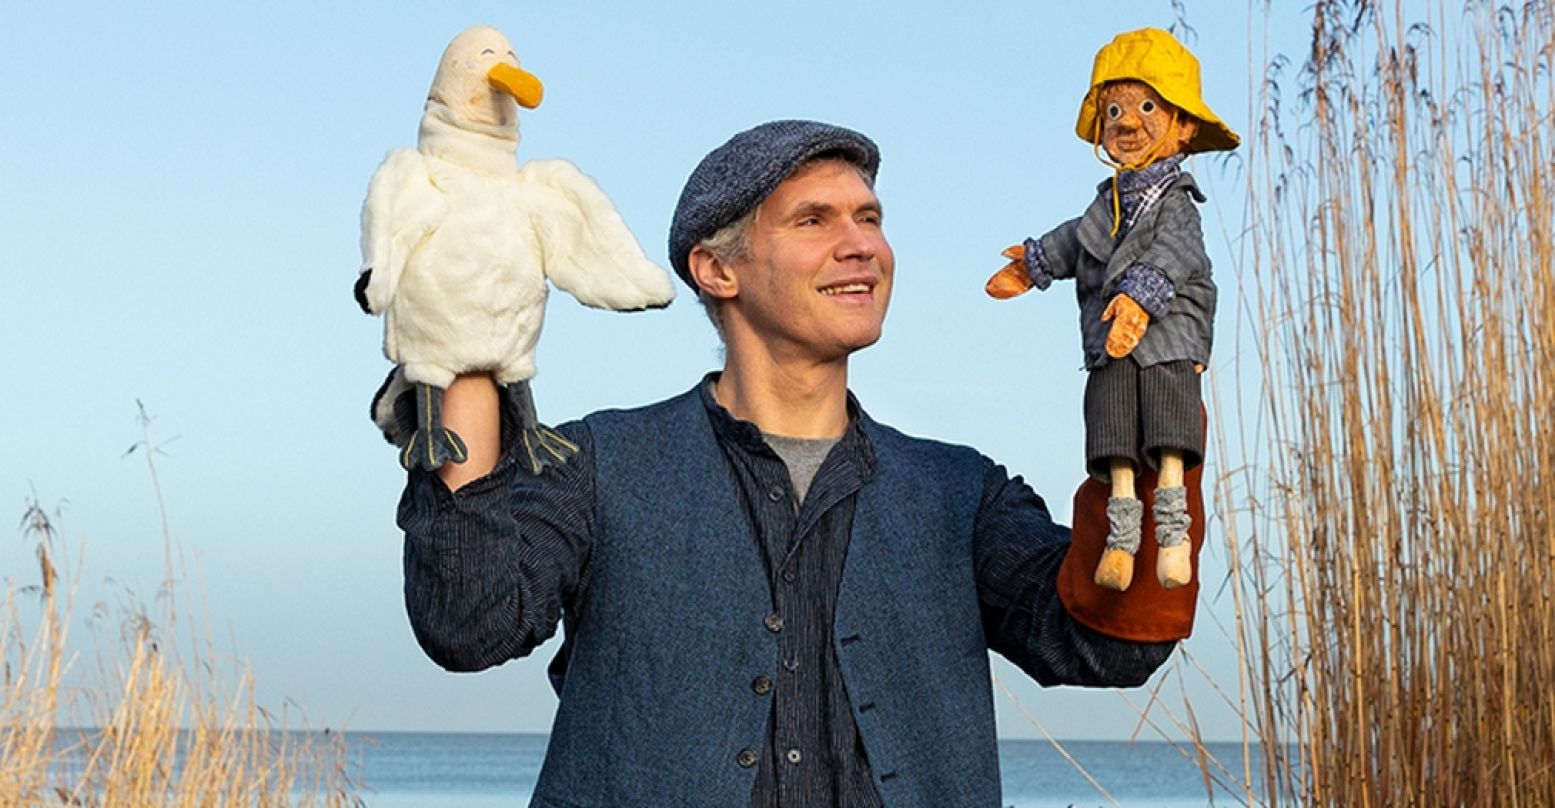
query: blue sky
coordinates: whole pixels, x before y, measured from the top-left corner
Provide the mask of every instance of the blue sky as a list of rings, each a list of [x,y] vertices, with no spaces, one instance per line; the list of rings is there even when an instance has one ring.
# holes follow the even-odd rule
[[[373,729],[545,731],[555,706],[542,672],[552,648],[484,675],[447,675],[422,657],[407,628],[400,596],[400,538],[392,518],[404,475],[366,418],[367,402],[388,367],[380,352],[381,321],[360,314],[349,294],[359,266],[358,215],[369,176],[388,149],[413,145],[425,92],[446,41],[472,23],[496,24],[547,87],[543,107],[524,114],[520,158],[568,157],[601,183],[652,258],[665,266],[665,232],[683,180],[702,155],[735,132],[767,119],[805,116],[851,126],[875,138],[884,152],[878,189],[898,262],[897,289],[883,342],[855,358],[852,386],[875,417],[917,434],[974,445],[1028,479],[1064,522],[1082,470],[1081,384],[1075,301],[1068,285],[1001,304],[981,294],[1002,247],[1080,213],[1105,170],[1071,131],[1095,50],[1118,31],[1173,22],[1170,2],[1006,3],[664,3],[16,4],[0,31],[0,88],[10,107],[0,127],[0,373],[6,394],[0,407],[0,519],[19,518],[32,491],[60,520],[81,577],[79,612],[128,588],[149,599],[162,577],[160,526],[144,460],[122,455],[139,437],[137,398],[153,413],[152,439],[170,440],[157,461],[173,531],[197,572],[218,646],[250,660],[265,703],[295,702],[315,725]],[[550,302],[535,387],[541,418],[556,424],[597,408],[645,403],[682,391],[720,362],[713,333],[688,295],[663,312],[623,315],[586,310],[559,293]],[[1248,69],[1271,49],[1301,53],[1301,19],[1283,20],[1268,44],[1261,12],[1224,0],[1186,3],[1211,107],[1250,140]],[[1222,290],[1221,339],[1209,384],[1229,384],[1237,291],[1234,252],[1243,192],[1237,165],[1199,158],[1193,168],[1210,195],[1205,233]],[[997,670],[1024,706],[1059,737],[1126,737],[1139,718],[1116,694],[1039,689],[1002,662]],[[1211,617],[1230,623],[1228,603],[1213,600],[1227,561],[1212,532],[1203,618],[1188,648],[1234,694],[1234,649]],[[1212,737],[1236,738],[1235,718],[1205,686],[1191,684],[1195,712]],[[31,549],[19,535],[0,540],[0,576],[21,584],[34,579]],[[1026,738],[1036,731],[1000,693],[1000,732]]]

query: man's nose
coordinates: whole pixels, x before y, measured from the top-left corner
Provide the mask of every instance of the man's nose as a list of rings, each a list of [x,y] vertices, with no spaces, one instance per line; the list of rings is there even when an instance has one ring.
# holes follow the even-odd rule
[[[838,260],[851,259],[869,260],[874,258],[879,249],[879,241],[883,238],[877,228],[867,228],[859,222],[849,220],[845,225],[837,246],[836,252]]]

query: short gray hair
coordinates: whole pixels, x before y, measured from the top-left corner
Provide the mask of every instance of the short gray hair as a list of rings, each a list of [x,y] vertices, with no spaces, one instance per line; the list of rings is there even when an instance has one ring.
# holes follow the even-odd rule
[[[749,230],[755,218],[758,205],[722,228],[697,244],[719,261],[726,264],[744,260],[749,257]],[[723,331],[719,300],[708,295],[698,286],[697,299],[722,341]]]

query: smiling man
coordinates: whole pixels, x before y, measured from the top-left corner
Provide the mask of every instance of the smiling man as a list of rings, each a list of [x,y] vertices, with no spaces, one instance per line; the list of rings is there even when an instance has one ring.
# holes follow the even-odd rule
[[[999,652],[1043,684],[1139,685],[1169,656],[1174,643],[1119,640],[1083,626],[1066,608],[1057,584],[1071,541],[1032,489],[975,450],[909,437],[870,418],[847,389],[849,356],[879,340],[896,269],[873,184],[880,160],[875,143],[857,132],[811,121],[776,121],[740,133],[708,155],[687,180],[671,226],[670,255],[677,273],[699,293],[725,344],[725,365],[676,398],[638,410],[600,412],[558,429],[580,447],[573,461],[535,477],[517,470],[511,407],[487,375],[461,378],[447,391],[445,422],[467,437],[471,460],[430,473],[414,469],[400,508],[406,535],[406,599],[416,635],[429,655],[449,669],[476,670],[528,654],[565,624],[567,637],[550,668],[561,701],[533,804],[540,806],[989,806],[1001,804],[988,650]],[[1130,594],[1122,593],[1113,616],[1127,616]]]

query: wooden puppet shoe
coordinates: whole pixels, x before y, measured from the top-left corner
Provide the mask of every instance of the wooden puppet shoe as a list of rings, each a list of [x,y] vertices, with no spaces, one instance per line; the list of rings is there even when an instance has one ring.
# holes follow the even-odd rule
[[[1131,583],[1134,567],[1134,556],[1120,549],[1108,548],[1104,553],[1095,571],[1094,581],[1098,586],[1120,592],[1127,590]]]
[[[1176,545],[1158,548],[1156,566],[1157,578],[1163,589],[1173,589],[1187,585],[1192,580],[1191,543],[1185,540]]]
[[[1134,564],[1134,556],[1140,545],[1143,511],[1143,504],[1138,498],[1113,496],[1109,498],[1106,511],[1109,525],[1109,532],[1105,551],[1096,568],[1094,579],[1097,586],[1122,592],[1128,588],[1132,580]]]

